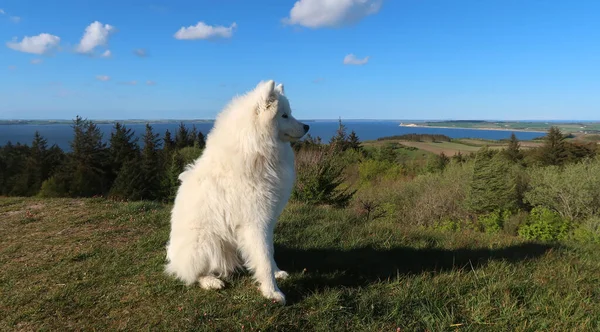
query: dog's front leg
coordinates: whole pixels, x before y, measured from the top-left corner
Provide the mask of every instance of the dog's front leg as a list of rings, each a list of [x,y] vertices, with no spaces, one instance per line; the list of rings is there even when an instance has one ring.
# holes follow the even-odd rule
[[[268,238],[268,240],[270,248],[270,256],[272,261],[272,265],[274,268],[274,275],[276,279],[285,279],[290,275],[285,271],[280,269],[277,264],[274,258],[274,243],[273,239],[274,235],[274,224],[270,229],[270,238]]]
[[[262,229],[259,225],[246,226],[242,231],[240,242],[240,246],[248,269],[254,273],[254,278],[259,282],[262,295],[269,299],[285,304],[285,297],[278,287],[275,278],[275,273],[277,269],[273,257],[272,234],[269,230]]]

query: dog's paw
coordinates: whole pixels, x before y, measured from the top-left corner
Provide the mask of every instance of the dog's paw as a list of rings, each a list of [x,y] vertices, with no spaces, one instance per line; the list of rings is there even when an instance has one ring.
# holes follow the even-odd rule
[[[210,290],[211,289],[222,289],[224,286],[224,282],[217,278],[212,276],[203,276],[198,279],[200,286],[204,289]]]
[[[275,272],[275,278],[283,280],[288,278],[289,276],[289,275],[286,271],[280,270]]]
[[[273,290],[271,291],[262,291],[262,295],[266,298],[274,301],[279,303],[283,305],[285,305],[286,301],[285,296],[280,290]]]

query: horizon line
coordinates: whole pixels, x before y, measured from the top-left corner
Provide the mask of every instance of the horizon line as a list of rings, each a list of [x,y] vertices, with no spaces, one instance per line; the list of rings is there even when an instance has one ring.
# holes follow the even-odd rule
[[[497,122],[540,122],[547,121],[555,122],[559,121],[574,122],[600,122],[600,119],[523,119],[519,120],[511,119],[432,119],[404,119],[382,118],[317,118],[312,119],[308,118],[304,119],[297,119],[301,121],[353,121],[415,121],[426,122],[457,121],[461,121],[465,122],[472,121]],[[215,121],[215,118],[140,118],[118,119],[88,118],[82,117],[83,119],[93,121],[110,121],[114,122],[123,121],[194,121]],[[69,119],[65,118],[43,118],[21,119],[11,118],[13,119],[4,119],[0,118],[0,121],[73,121],[74,118]]]

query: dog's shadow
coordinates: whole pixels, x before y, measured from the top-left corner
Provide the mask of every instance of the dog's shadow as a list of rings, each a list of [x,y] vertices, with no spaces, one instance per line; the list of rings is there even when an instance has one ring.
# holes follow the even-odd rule
[[[378,249],[371,247],[363,247],[346,250],[338,249],[302,249],[275,245],[275,258],[280,268],[291,273],[302,273],[302,277],[294,280],[290,287],[284,291],[293,302],[299,300],[309,293],[327,287],[353,287],[362,286],[389,279],[393,279],[398,276],[447,271],[454,269],[476,269],[493,260],[501,260],[512,263],[516,263],[541,256],[557,246],[532,243],[525,243],[496,249],[481,248],[448,250],[434,248],[418,249],[407,247],[396,247],[388,249]]]

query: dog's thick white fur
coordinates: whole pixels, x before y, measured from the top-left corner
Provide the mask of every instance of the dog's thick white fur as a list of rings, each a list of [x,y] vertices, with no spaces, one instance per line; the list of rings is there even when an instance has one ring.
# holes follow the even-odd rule
[[[234,98],[217,117],[212,130],[208,135],[203,155],[179,175],[180,185],[171,214],[171,229],[167,252],[166,272],[190,285],[197,281],[204,289],[220,289],[225,285],[221,279],[243,265],[251,271],[260,285],[260,290],[266,298],[285,303],[285,297],[278,287],[276,279],[287,277],[287,273],[279,269],[274,261],[273,234],[275,223],[288,201],[295,180],[294,155],[290,142],[299,139],[307,133],[309,127],[292,117],[290,105],[284,94],[283,85],[270,80],[258,84],[255,89],[244,95]]]

